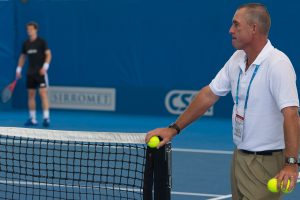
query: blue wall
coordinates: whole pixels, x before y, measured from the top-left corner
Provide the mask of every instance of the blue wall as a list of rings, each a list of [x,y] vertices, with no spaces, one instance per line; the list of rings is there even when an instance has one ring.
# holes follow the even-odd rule
[[[117,112],[151,114],[169,114],[164,106],[164,99],[167,92],[174,89],[196,90],[208,84],[234,51],[228,32],[233,14],[238,6],[247,1],[231,0],[203,1],[195,0],[154,0],[150,1],[128,0],[30,0],[25,4],[15,0],[6,3],[10,8],[9,19],[9,27],[14,28],[14,32],[0,38],[1,44],[6,44],[10,58],[15,57],[15,52],[20,52],[22,41],[26,39],[25,24],[31,20],[37,21],[41,26],[40,35],[47,39],[53,54],[53,60],[49,73],[51,85],[70,86],[103,87],[113,87],[117,89]],[[299,48],[300,40],[297,34],[300,26],[298,11],[300,7],[300,2],[294,1],[260,1],[266,4],[270,11],[272,18],[272,26],[270,36],[273,45],[286,53],[291,59],[297,71],[300,65]],[[215,116],[230,117],[232,102],[231,97],[227,97],[218,102],[215,108]],[[26,107],[26,95],[24,91],[24,79],[18,86],[13,104],[15,108]],[[11,76],[15,72],[16,60],[12,61],[7,59],[5,63],[10,67],[3,71]],[[0,19],[3,20],[4,13],[0,12]],[[6,52],[1,48],[0,57]],[[15,11],[11,12],[15,4]]]
[[[2,88],[12,81],[14,77],[12,70],[15,66],[15,24],[15,14],[14,9],[15,11],[14,3],[11,1],[1,1],[0,4],[0,88]],[[0,108],[2,109],[6,109],[10,107],[10,104],[0,104]]]

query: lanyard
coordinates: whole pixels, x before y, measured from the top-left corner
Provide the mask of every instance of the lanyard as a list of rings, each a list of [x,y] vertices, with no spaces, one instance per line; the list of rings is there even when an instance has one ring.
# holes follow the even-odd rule
[[[247,105],[248,101],[250,88],[254,78],[255,77],[259,67],[259,65],[256,65],[255,69],[253,73],[249,84],[248,87],[245,101],[244,110],[246,110],[247,109]],[[236,105],[238,105],[239,98],[238,97],[239,91],[240,77],[242,72],[241,68],[239,74],[238,79],[236,93]]]

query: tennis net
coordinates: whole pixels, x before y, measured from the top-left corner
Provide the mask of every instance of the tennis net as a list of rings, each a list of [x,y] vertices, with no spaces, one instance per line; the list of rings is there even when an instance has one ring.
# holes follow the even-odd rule
[[[143,199],[148,200],[153,199],[170,199],[170,184],[171,180],[170,159],[170,147],[169,145],[159,150],[147,148],[144,142],[145,134],[129,133],[87,132],[52,130],[32,129],[5,127],[0,127],[0,199],[119,199]]]

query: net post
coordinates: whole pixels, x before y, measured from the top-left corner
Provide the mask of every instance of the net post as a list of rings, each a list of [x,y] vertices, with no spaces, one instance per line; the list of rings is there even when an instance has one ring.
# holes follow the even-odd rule
[[[152,192],[153,186],[153,182],[154,176],[153,178],[154,168],[154,160],[153,156],[155,153],[155,149],[154,149],[147,147],[146,154],[146,160],[144,172],[144,176],[143,193],[143,200],[152,200],[153,196]]]
[[[171,143],[169,143],[160,149],[158,149],[156,156],[156,161],[158,162],[154,162],[154,200],[170,200],[171,198],[171,181],[172,183],[171,176],[172,171],[171,168],[171,160],[172,158]]]
[[[154,187],[154,200],[171,200],[171,183],[172,171],[171,167],[172,159],[171,142],[159,149],[151,148],[147,148],[146,164],[145,169],[144,183],[143,192],[144,196],[144,200],[153,200],[153,185]]]

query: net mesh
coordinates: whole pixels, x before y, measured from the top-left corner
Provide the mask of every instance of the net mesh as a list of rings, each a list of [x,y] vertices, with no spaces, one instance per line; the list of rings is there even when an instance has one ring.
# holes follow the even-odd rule
[[[143,199],[143,180],[145,165],[145,160],[146,148],[144,144],[144,134],[92,133],[88,132],[56,131],[50,131],[37,129],[5,128],[0,128],[0,199]]]

